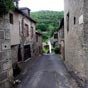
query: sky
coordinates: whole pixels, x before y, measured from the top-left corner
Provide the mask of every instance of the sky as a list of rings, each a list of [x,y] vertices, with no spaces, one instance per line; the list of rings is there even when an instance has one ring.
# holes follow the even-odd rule
[[[29,7],[27,8],[31,9],[32,12],[36,11],[45,10],[59,11],[63,11],[64,9],[64,0],[20,0],[19,5],[21,7]]]

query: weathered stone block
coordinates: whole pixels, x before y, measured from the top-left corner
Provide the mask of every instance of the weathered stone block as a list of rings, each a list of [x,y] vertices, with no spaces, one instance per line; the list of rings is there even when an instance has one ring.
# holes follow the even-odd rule
[[[5,59],[4,56],[5,53],[4,52],[0,52],[0,61],[4,59]]]
[[[8,81],[7,80],[5,81],[0,83],[0,88],[10,88],[10,85]]]
[[[7,70],[7,69],[11,67],[11,64],[10,66],[11,63],[10,64],[8,60],[4,60],[0,62],[0,73],[2,73],[2,72]]]
[[[5,23],[7,24],[3,23],[5,24],[3,30],[9,29],[8,30],[10,29],[10,23]]]
[[[7,30],[9,29],[5,30],[5,39],[10,39],[10,32]]]
[[[8,81],[8,79],[4,84],[5,88],[10,88],[11,86],[11,85]]]
[[[11,46],[10,41],[11,43],[10,36],[10,28],[9,19],[9,15],[5,16],[0,18],[0,88],[10,88],[8,81],[9,80],[5,80],[11,77],[12,76],[14,76],[12,74],[8,75],[10,72],[11,74],[10,68],[12,70],[11,54]]]
[[[4,35],[5,37],[4,32],[3,30],[0,30],[0,39],[4,39]]]
[[[10,68],[11,68],[11,62],[9,61],[4,63],[3,64],[3,69],[4,71]]]
[[[9,57],[9,60],[13,60],[11,58],[12,53],[11,55],[11,50],[7,50],[9,51],[6,53],[8,59]]]
[[[0,72],[2,72],[2,64],[0,64]]]
[[[1,73],[0,76],[0,81],[5,81],[3,80],[7,79],[7,72],[3,72],[5,73]]]
[[[5,87],[4,83],[0,83],[0,88],[5,88]]]
[[[3,30],[3,22],[0,21],[0,30]]]
[[[3,71],[3,65],[4,61],[1,61],[0,64],[0,73],[4,72]]]
[[[8,78],[13,80],[13,71],[11,67],[9,70],[8,68],[8,75],[7,73]]]

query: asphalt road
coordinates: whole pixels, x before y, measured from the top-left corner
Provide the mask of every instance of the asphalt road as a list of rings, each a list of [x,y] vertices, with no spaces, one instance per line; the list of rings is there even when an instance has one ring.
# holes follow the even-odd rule
[[[23,76],[24,74],[24,79],[22,81],[18,86],[17,88],[78,88],[76,83],[75,81],[70,75],[66,69],[64,64],[59,55],[44,55],[42,56],[41,56],[37,58],[36,59],[31,65],[27,63],[26,69],[25,67],[23,74],[22,72]]]

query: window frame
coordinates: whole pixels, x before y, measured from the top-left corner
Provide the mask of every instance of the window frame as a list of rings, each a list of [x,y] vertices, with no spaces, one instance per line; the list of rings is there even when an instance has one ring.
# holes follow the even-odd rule
[[[10,12],[9,17],[10,24],[14,24],[14,18],[12,12],[11,14]]]

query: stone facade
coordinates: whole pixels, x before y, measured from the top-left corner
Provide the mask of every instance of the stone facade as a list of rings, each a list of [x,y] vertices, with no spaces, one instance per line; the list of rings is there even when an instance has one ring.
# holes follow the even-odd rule
[[[53,39],[54,42],[57,47],[58,45],[58,31],[56,32],[54,32]]]
[[[81,86],[86,86],[88,83],[87,84],[88,80],[88,22],[87,24],[88,18],[88,1],[86,0],[64,0],[65,4],[64,10],[65,8],[64,19],[64,23],[65,39],[65,61],[67,66],[69,70],[70,71],[74,72],[74,74],[79,78],[76,80],[80,80],[78,81],[83,85]]]
[[[17,8],[15,8],[14,11],[11,11],[6,15],[2,17],[0,17],[0,88],[11,88],[11,85],[13,85],[14,77],[12,76],[15,76],[14,70],[14,68],[17,73],[17,70],[15,69],[17,66],[19,61],[23,61],[25,60],[24,56],[26,56],[28,57],[25,58],[27,59],[30,57],[28,56],[26,55],[29,55],[30,52],[33,57],[35,49],[36,48],[34,48],[36,40],[35,35],[35,29],[36,23],[32,18],[27,15],[29,14],[29,10],[28,13],[28,14],[26,14],[19,9]],[[28,8],[26,9],[28,10]],[[25,48],[26,46],[26,50]],[[18,0],[17,1],[18,3]]]
[[[38,56],[42,54],[42,35],[43,34],[36,32],[36,50],[35,54]]]
[[[27,15],[28,14],[30,13],[28,13],[26,14],[19,9],[17,8],[14,9],[16,10],[9,12],[9,14],[10,24],[8,25],[10,28],[10,35],[9,35],[11,39],[11,56],[12,60],[13,74],[14,77],[18,75],[19,73],[20,72],[16,70],[20,70],[19,66],[20,67],[19,61],[20,63],[28,60],[29,59],[34,57],[35,55],[35,46],[36,42],[35,29],[36,23],[32,18]]]
[[[12,60],[13,64],[18,62],[19,61],[23,61],[28,59],[34,56],[35,55],[34,53],[35,49],[34,45],[36,41],[35,38],[36,40],[35,36],[36,38],[35,34],[35,30],[36,22],[30,18],[27,14],[29,13],[26,14],[17,8],[15,8],[15,10],[10,12],[10,14],[8,14],[13,16],[9,18],[14,22],[10,23],[10,31],[11,35],[10,33],[11,39],[11,44],[12,48],[11,46],[12,54]],[[25,8],[25,10],[29,10],[27,9]]]
[[[30,43],[31,51],[31,55],[34,59],[35,56],[36,50],[36,31],[35,33],[36,29],[36,23],[35,23],[32,21],[30,21]]]
[[[14,79],[13,78],[12,64],[11,55],[11,41],[10,37],[7,36],[8,34],[10,36],[10,32],[9,19],[9,15],[5,15],[7,16],[0,17],[0,88],[10,88],[10,80]]]
[[[61,57],[64,61],[65,60],[65,56],[64,52],[65,54],[64,49],[64,18],[63,18],[60,23],[60,26],[58,32],[58,43],[60,47]]]

